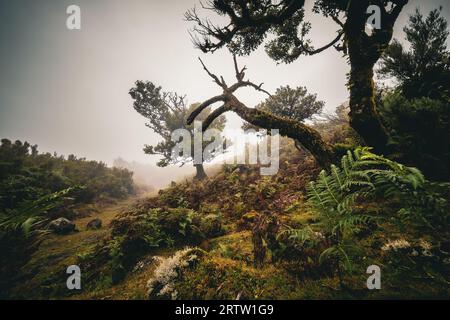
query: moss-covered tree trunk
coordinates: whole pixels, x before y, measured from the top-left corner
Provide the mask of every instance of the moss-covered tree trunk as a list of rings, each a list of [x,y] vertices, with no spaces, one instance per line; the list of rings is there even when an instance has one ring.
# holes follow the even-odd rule
[[[355,131],[363,138],[367,145],[374,147],[377,152],[385,154],[388,149],[388,131],[383,125],[376,108],[375,91],[373,77],[373,70],[375,65],[388,45],[393,35],[393,27],[396,20],[403,7],[407,4],[408,0],[398,0],[393,10],[388,13],[383,6],[381,9],[381,25],[380,29],[373,29],[370,35],[366,33],[367,14],[366,11],[370,3],[368,0],[361,0],[357,1],[349,1],[348,14],[344,28],[345,34],[345,42],[347,46],[350,63],[350,76],[348,85],[350,93],[350,124]]]
[[[376,109],[375,96],[375,91],[373,79],[373,67],[369,65],[359,65],[352,67],[350,74],[350,111],[349,115],[351,127],[363,138],[367,145],[374,147],[376,151],[383,153],[386,151],[388,139],[387,131],[381,122],[380,117]]]
[[[280,134],[280,135],[289,137],[301,143],[306,149],[310,151],[320,165],[325,168],[329,167],[336,159],[336,156],[334,150],[331,145],[324,141],[320,134],[314,129],[300,122],[293,120],[276,116],[269,113],[252,108],[248,108],[236,99],[232,99],[229,103],[229,109],[237,113],[240,117],[253,125],[270,130],[271,129],[278,129]]]

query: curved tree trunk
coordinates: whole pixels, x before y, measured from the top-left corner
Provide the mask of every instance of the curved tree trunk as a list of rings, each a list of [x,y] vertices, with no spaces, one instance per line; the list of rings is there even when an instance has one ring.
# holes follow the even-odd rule
[[[206,172],[204,170],[203,164],[194,164],[194,166],[196,169],[196,175],[194,177],[195,180],[203,180],[208,177],[207,176]]]
[[[280,134],[280,135],[289,137],[301,143],[316,159],[320,166],[327,168],[334,162],[337,160],[333,147],[323,140],[319,132],[308,126],[302,123],[297,121],[276,116],[269,113],[252,108],[249,108],[236,99],[234,99],[228,103],[230,104],[229,110],[233,111],[239,115],[242,118],[253,125],[270,130],[271,129],[278,129]]]
[[[251,124],[258,127],[269,130],[274,129],[278,129],[280,135],[294,139],[296,143],[301,143],[314,157],[320,166],[327,169],[330,165],[338,160],[333,147],[324,140],[318,131],[300,122],[291,119],[283,118],[255,108],[249,108],[237,99],[234,95],[230,94],[226,103],[211,113],[203,123],[203,130],[206,130],[213,120],[225,112],[232,111]]]
[[[224,104],[215,110],[203,121],[202,130],[205,131],[215,119],[225,112],[232,111],[251,124],[268,130],[277,129],[282,136],[287,136],[301,143],[315,158],[321,167],[328,168],[336,159],[336,155],[332,146],[325,142],[318,132],[302,123],[291,119],[283,118],[255,108],[249,108],[239,101],[233,93],[240,88],[245,87],[252,87],[256,90],[271,95],[261,88],[262,84],[256,85],[248,80],[244,81],[245,72],[245,67],[240,70],[237,64],[236,57],[233,55],[237,82],[229,87],[222,77],[218,77],[210,72],[200,59],[204,69],[217,85],[224,89],[222,94],[211,98],[205,101],[192,111],[186,121],[189,126],[199,114],[206,108],[216,102],[222,101]]]

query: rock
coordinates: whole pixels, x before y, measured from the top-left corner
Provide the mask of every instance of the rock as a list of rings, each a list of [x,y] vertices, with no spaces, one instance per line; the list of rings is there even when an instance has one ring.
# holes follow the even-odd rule
[[[101,228],[102,226],[102,220],[97,218],[96,218],[87,223],[86,228],[90,230],[97,230]]]
[[[75,231],[75,224],[69,220],[61,217],[50,222],[49,227],[52,231],[58,234],[67,234],[71,232]]]

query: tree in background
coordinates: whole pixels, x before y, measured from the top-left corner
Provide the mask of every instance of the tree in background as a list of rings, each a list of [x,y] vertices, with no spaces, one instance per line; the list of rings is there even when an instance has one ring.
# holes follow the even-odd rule
[[[172,151],[175,144],[171,139],[171,135],[174,130],[181,129],[186,129],[191,131],[191,135],[193,135],[193,126],[186,123],[187,116],[199,105],[195,103],[188,107],[185,96],[181,96],[176,93],[162,91],[162,88],[157,86],[151,82],[145,81],[137,81],[129,93],[134,101],[133,106],[136,111],[148,120],[147,126],[162,137],[163,140],[155,146],[151,145],[146,145],[143,151],[147,154],[163,156],[156,165],[163,167],[170,165],[179,164],[183,165],[193,160],[193,154],[191,158],[175,159],[172,156]],[[196,174],[195,178],[200,180],[205,178],[206,174],[202,164],[194,164],[196,170]],[[220,117],[212,123],[212,127],[221,130],[225,127],[225,117]],[[206,119],[212,110],[209,109],[197,120],[202,121]],[[191,147],[193,153],[195,148]],[[212,156],[218,155],[213,153]]]
[[[274,115],[300,122],[310,119],[321,112],[325,104],[326,103],[317,99],[317,94],[310,94],[305,87],[300,86],[292,89],[289,85],[286,86],[282,86],[276,90],[275,94],[271,95],[264,101],[257,105],[256,109],[264,111]],[[300,143],[298,140],[295,141],[297,149],[301,149]],[[245,124],[243,129],[254,128],[251,125]]]
[[[323,101],[317,101],[317,94],[309,94],[306,87],[301,87],[292,88],[289,86],[282,86],[276,90],[275,94],[270,96],[256,107],[260,109],[279,116],[301,122],[311,118],[315,115],[321,112],[325,104]]]
[[[313,12],[334,20],[338,29],[334,37],[329,43],[319,48],[314,48],[307,36],[312,26],[305,18],[304,0],[293,1],[289,0],[274,1],[268,0],[256,1],[226,0],[214,0],[203,6],[221,16],[225,16],[228,20],[223,26],[215,25],[208,19],[202,19],[194,9],[186,13],[186,19],[195,23],[193,43],[204,52],[213,52],[226,46],[235,54],[245,55],[255,51],[266,39],[266,53],[276,61],[288,63],[293,62],[302,55],[315,55],[333,46],[348,58],[350,69],[348,86],[350,91],[350,124],[366,143],[382,153],[388,151],[388,132],[382,123],[376,108],[373,75],[373,68],[392,38],[394,24],[408,0],[361,0],[357,1],[347,0],[318,0],[314,2]],[[252,124],[269,129],[274,125],[280,130],[280,134],[288,136],[299,141],[309,150],[322,166],[328,166],[337,160],[333,147],[326,143],[317,131],[303,124],[276,117],[272,114],[265,112],[252,112],[233,95],[236,88],[226,86],[223,95],[206,100],[200,107],[205,108],[219,101],[234,105],[225,109],[231,109],[244,119]],[[379,29],[373,28],[369,35],[366,31],[366,24],[371,14],[368,7],[375,4],[380,10],[381,25]]]
[[[408,25],[403,29],[410,48],[408,52],[401,43],[395,39],[382,56],[381,61],[381,67],[378,71],[379,75],[396,80],[399,88],[407,99],[426,97],[433,99],[445,99],[449,97],[450,81],[450,53],[447,49],[446,43],[449,33],[447,26],[447,21],[440,15],[442,8],[430,12],[425,19],[418,9],[410,16]]]
[[[450,176],[450,146],[442,141],[450,141],[450,115],[449,100],[450,76],[449,51],[447,51],[446,42],[449,32],[446,20],[440,16],[440,10],[432,10],[426,18],[417,10],[409,19],[409,23],[404,29],[410,49],[406,51],[401,43],[395,40],[386,51],[381,60],[380,76],[396,80],[396,87],[382,91],[379,107],[384,123],[390,129],[391,143],[397,151],[394,157],[404,163],[417,165],[429,177],[436,180],[448,180]]]

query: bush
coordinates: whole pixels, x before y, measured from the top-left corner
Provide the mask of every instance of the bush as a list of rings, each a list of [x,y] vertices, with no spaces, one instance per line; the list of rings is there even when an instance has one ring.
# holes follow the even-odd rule
[[[393,91],[388,94],[384,97],[383,102],[379,107],[379,111],[382,116],[385,123],[392,131],[392,144],[399,153],[395,155],[398,159],[410,165],[418,166],[431,179],[442,181],[447,181],[450,177],[450,148],[449,144],[443,141],[450,141],[450,109],[447,101],[435,100],[425,97],[408,100],[401,93]]]
[[[449,236],[447,228],[450,219],[448,203],[442,195],[430,189],[429,184],[418,169],[405,166],[372,153],[369,148],[358,148],[353,152],[349,151],[342,159],[340,168],[332,164],[330,172],[322,171],[315,182],[311,182],[308,188],[308,203],[312,210],[318,214],[318,222],[316,226],[325,237],[327,246],[320,255],[319,262],[325,259],[333,261],[337,266],[339,279],[342,285],[342,271],[352,272],[354,263],[362,258],[362,246],[359,237],[363,236],[367,237],[375,228],[382,217],[378,214],[372,214],[363,204],[381,197],[390,201],[386,204],[394,213],[389,222],[401,232],[426,234],[430,237],[440,242],[448,242]],[[310,226],[299,229],[286,230],[291,239],[302,245],[316,242],[316,233]]]
[[[72,194],[77,204],[93,202],[103,198],[124,198],[133,193],[134,189],[132,177],[132,172],[123,169],[109,168],[102,162],[90,161],[70,155],[66,159],[62,156],[52,155],[48,153],[40,154],[36,146],[32,146],[26,142],[17,141],[13,143],[7,139],[3,139],[0,146],[0,209],[15,209],[22,201],[32,201],[44,196],[70,187],[83,186],[83,188]]]
[[[64,201],[64,197],[74,190],[69,188],[59,192],[50,194],[33,201],[24,201],[18,205],[16,209],[4,209],[0,208],[0,252],[2,253],[0,257],[0,298],[4,296],[8,296],[7,292],[22,274],[18,271],[24,264],[28,262],[32,255],[37,249],[46,234],[45,227],[49,212],[61,206]]]
[[[142,256],[153,251],[158,248],[163,248],[187,245],[198,245],[202,240],[222,234],[222,224],[220,215],[212,214],[204,216],[193,210],[184,208],[150,208],[143,211],[138,211],[126,213],[117,219],[113,220],[111,224],[113,238],[110,243],[114,245],[115,256],[119,257],[120,263],[115,263],[126,271],[131,269]]]

